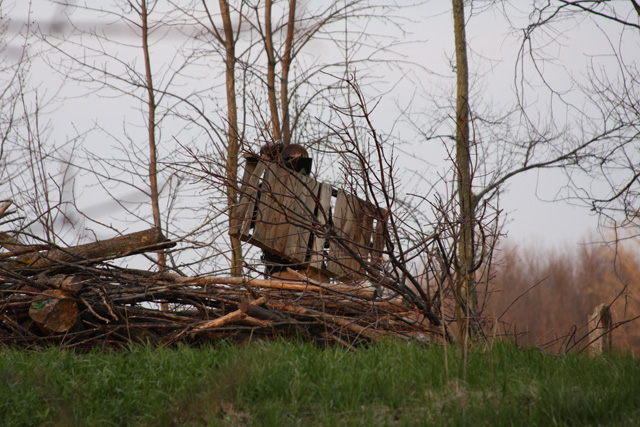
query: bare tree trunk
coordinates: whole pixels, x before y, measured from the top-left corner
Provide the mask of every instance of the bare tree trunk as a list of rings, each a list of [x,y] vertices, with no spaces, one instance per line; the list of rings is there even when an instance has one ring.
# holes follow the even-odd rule
[[[460,233],[458,239],[458,258],[456,291],[456,315],[459,327],[459,336],[462,343],[466,340],[469,329],[469,314],[475,307],[473,263],[474,245],[473,239],[474,225],[474,212],[475,208],[472,191],[472,176],[470,152],[469,121],[469,97],[467,52],[463,0],[453,0],[453,9],[456,61],[457,85],[456,110],[456,161],[460,223]]]
[[[236,195],[239,144],[237,108],[235,84],[235,66],[236,62],[235,43],[229,5],[226,0],[219,0],[224,30],[224,38],[223,42],[225,51],[227,112],[228,124],[228,140],[226,166],[227,186],[227,200],[229,211],[229,223],[230,229],[234,229],[237,220],[235,214],[235,207],[237,203],[237,193]],[[229,237],[232,250],[231,265],[231,275],[236,276],[242,275],[242,265],[243,261],[241,243],[237,237]]]
[[[142,44],[144,55],[146,79],[146,87],[148,95],[148,128],[149,150],[149,179],[154,226],[157,230],[162,230],[162,224],[159,206],[159,193],[157,181],[157,151],[155,135],[156,120],[155,117],[156,106],[150,61],[148,41],[148,17],[147,0],[141,0],[139,13],[142,21]],[[164,269],[166,265],[166,255],[165,251],[161,250],[157,252],[160,269]]]
[[[266,0],[265,5],[265,47],[268,61],[267,66],[267,81],[268,97],[270,109],[273,138],[276,140],[282,139],[276,95],[275,73],[276,61],[274,52],[273,41],[272,26],[271,24],[272,0]]]
[[[292,60],[292,53],[295,28],[295,22],[296,0],[289,0],[289,11],[284,55],[282,61],[282,75],[280,95],[282,110],[282,138],[285,146],[291,143],[290,115],[289,112],[289,96],[288,89],[289,73]]]

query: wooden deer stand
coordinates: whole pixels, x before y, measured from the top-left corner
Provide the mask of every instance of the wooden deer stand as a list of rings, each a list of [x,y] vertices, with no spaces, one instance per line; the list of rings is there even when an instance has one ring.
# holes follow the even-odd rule
[[[326,281],[330,278],[347,282],[362,277],[364,263],[376,263],[382,256],[384,241],[385,212],[372,204],[342,190],[288,169],[277,163],[256,157],[247,156],[239,201],[235,210],[236,224],[230,231],[231,235],[260,248],[285,260],[293,268],[316,280]]]

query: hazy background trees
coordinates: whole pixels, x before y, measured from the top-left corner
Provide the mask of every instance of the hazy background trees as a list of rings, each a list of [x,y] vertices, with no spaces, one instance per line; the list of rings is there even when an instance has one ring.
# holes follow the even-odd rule
[[[600,303],[611,304],[613,319],[619,326],[612,333],[613,347],[622,350],[633,350],[636,355],[640,348],[640,335],[635,321],[640,314],[640,302],[637,298],[638,292],[638,258],[637,247],[618,248],[605,246],[585,245],[577,251],[560,246],[552,249],[533,244],[518,246],[506,244],[497,257],[496,275],[492,282],[492,293],[486,308],[486,314],[496,319],[497,323],[492,333],[498,336],[506,336],[520,343],[539,346],[551,351],[581,350],[589,343],[586,320]]]

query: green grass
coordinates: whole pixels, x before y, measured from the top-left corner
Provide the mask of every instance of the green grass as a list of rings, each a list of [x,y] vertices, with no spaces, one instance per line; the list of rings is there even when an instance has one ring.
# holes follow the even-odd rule
[[[640,362],[627,355],[593,358],[580,355],[557,357],[545,355],[535,349],[519,350],[506,343],[471,351],[465,382],[457,349],[449,348],[449,374],[445,373],[443,348],[428,349],[416,344],[390,342],[352,352],[337,348],[323,349],[300,343],[272,342],[241,346],[223,345],[198,349],[186,347],[175,349],[135,347],[125,352],[103,352],[79,353],[55,349],[36,351],[5,349],[0,352],[0,424],[5,425],[265,425],[270,426],[363,425],[640,425]]]

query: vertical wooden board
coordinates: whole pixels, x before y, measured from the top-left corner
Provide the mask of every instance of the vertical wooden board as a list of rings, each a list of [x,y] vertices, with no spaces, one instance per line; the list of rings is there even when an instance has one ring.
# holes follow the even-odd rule
[[[255,229],[253,235],[253,243],[269,249],[271,242],[268,241],[269,232],[272,227],[275,220],[277,220],[277,214],[274,212],[275,200],[274,192],[277,191],[277,179],[275,175],[276,170],[273,167],[273,165],[267,165],[266,171],[261,186],[261,195],[258,207],[258,212],[255,223]]]
[[[385,243],[384,236],[384,231],[385,223],[382,218],[376,218],[375,223],[374,233],[372,241],[372,261],[376,262],[382,259],[384,248]]]
[[[360,245],[359,252],[362,258],[371,263],[376,263],[382,259],[385,242],[384,237],[385,221],[384,217],[385,213],[384,210],[378,208],[368,202],[358,199],[360,204],[360,209],[362,213],[359,238],[358,242]]]
[[[278,183],[278,190],[276,193],[277,212],[280,217],[276,227],[271,228],[271,238],[273,242],[273,246],[280,255],[287,257],[286,250],[289,237],[292,233],[293,229],[292,219],[295,203],[296,205],[296,195],[295,191],[296,185],[296,180],[291,171],[280,166],[277,173]]]
[[[320,183],[318,193],[318,203],[315,212],[317,221],[321,226],[325,226],[331,219],[331,200],[333,188],[328,184],[324,183]],[[310,259],[310,267],[318,270],[322,269],[323,263],[325,259],[325,247],[326,238],[316,235],[314,235]]]
[[[367,203],[352,195],[348,196],[350,211],[350,217],[349,238],[350,242],[349,247],[365,261],[369,261],[371,230],[373,221],[366,208]],[[362,266],[357,260],[350,256],[347,263],[348,267],[352,270],[358,271],[362,270]]]
[[[347,194],[343,191],[339,189],[335,206],[335,211],[333,214],[333,228],[341,238],[348,238],[352,225],[349,200]],[[340,277],[344,276],[348,274],[348,269],[344,269],[349,259],[348,253],[336,242],[331,242],[330,244],[327,262],[327,270],[332,273]]]
[[[357,208],[355,211],[355,218],[357,226],[352,230],[355,232],[352,240],[356,243],[355,249],[360,255],[363,260],[370,261],[371,257],[371,237],[373,233],[373,224],[374,220],[372,214],[369,204],[361,200],[354,197],[354,204]]]
[[[311,234],[311,229],[315,220],[314,214],[317,200],[317,188],[319,184],[314,180],[299,174],[291,173],[291,190],[294,196],[294,201],[289,217],[290,226],[285,251],[287,258],[298,264],[306,264],[306,258],[309,251],[309,238]]]
[[[270,207],[272,202],[272,198],[271,194],[273,190],[274,177],[272,168],[267,164],[263,178],[260,184],[260,192],[261,194],[257,203],[257,214],[255,220],[255,226],[252,238],[251,243],[262,247],[264,238],[267,231],[267,225],[265,221],[269,220],[271,216]]]
[[[229,234],[236,238],[241,228],[241,224],[245,219],[248,208],[248,198],[246,197],[246,193],[249,189],[247,184],[257,165],[257,161],[254,161],[247,159],[245,165],[243,177],[241,182],[242,184],[238,192],[239,194],[239,201],[234,211],[235,218],[237,218],[236,225],[229,230]]]
[[[243,178],[243,184],[240,190],[240,195],[238,204],[235,211],[235,215],[237,219],[235,227],[228,232],[233,236],[239,237],[243,240],[248,240],[250,236],[250,230],[253,222],[254,212],[259,194],[259,183],[266,167],[263,162],[247,161]]]
[[[348,241],[347,245],[352,250],[359,254],[359,249],[358,244],[361,236],[360,233],[361,218],[363,213],[360,209],[359,199],[351,195],[347,195],[347,200],[348,208],[346,212],[347,216],[345,223],[345,231]],[[353,257],[349,252],[345,251],[345,258],[344,262],[345,266],[345,273],[350,276],[353,276],[354,270],[357,271],[361,270],[361,266]]]
[[[259,246],[279,256],[285,256],[285,251],[290,225],[286,217],[287,213],[291,211],[294,200],[290,189],[291,183],[290,171],[275,164],[267,165],[267,170],[262,185],[262,195],[259,206],[259,212],[256,224],[253,238]]]
[[[374,225],[373,208],[370,204],[354,196],[340,191],[336,203],[336,213],[334,217],[334,228],[339,229],[338,234],[347,241],[344,243],[364,261],[368,262],[372,260],[372,237]],[[354,278],[363,268],[359,261],[347,250],[336,244],[332,244],[328,256],[327,271],[340,277],[349,277]]]

